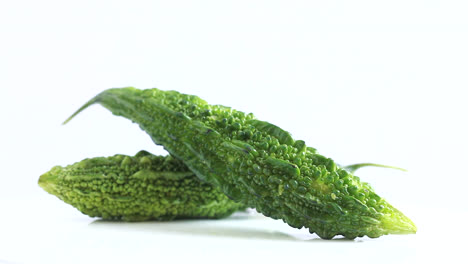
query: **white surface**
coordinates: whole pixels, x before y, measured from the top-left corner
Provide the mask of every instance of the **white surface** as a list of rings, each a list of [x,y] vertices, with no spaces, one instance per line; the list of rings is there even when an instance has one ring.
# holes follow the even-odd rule
[[[468,207],[466,202],[467,116],[468,29],[467,6],[463,1],[394,1],[387,3],[372,1],[172,1],[122,2],[82,1],[76,2],[46,1],[1,1],[0,7],[0,157],[2,168],[0,179],[0,263],[46,263],[114,261],[124,263],[137,259],[141,262],[202,259],[209,262],[254,260],[378,262],[397,263],[427,260],[461,261]],[[127,224],[95,222],[41,190],[37,185],[37,177],[55,165],[66,165],[87,157],[112,155],[116,153],[134,154],[142,148],[162,155],[163,149],[153,145],[148,136],[135,125],[96,106],[87,110],[65,127],[59,124],[86,101],[105,88],[130,86],[142,88],[155,87],[198,95],[210,103],[228,105],[274,123],[291,132],[294,138],[302,139],[339,163],[373,162],[405,167],[409,172],[369,168],[358,172],[362,179],[371,183],[378,193],[414,220],[419,229],[418,234],[410,236],[388,236],[373,240],[365,238],[354,242],[317,240],[315,236],[259,216],[251,215],[221,221]]]
[[[305,230],[293,229],[282,223],[254,213],[238,213],[225,220],[193,220],[166,222],[123,223],[103,221],[82,216],[74,209],[61,204],[50,197],[39,202],[30,200],[18,202],[15,207],[2,205],[0,209],[15,213],[15,217],[5,218],[0,229],[1,234],[0,247],[3,251],[0,263],[183,263],[181,262],[208,263],[270,262],[295,263],[320,262],[325,263],[376,263],[466,263],[461,257],[466,247],[466,231],[458,229],[466,223],[468,214],[458,213],[442,210],[435,214],[429,210],[420,210],[413,208],[412,218],[419,224],[419,234],[412,236],[385,236],[377,239],[361,238],[352,241],[341,239],[323,240]],[[28,208],[27,214],[20,208]],[[448,217],[451,224],[447,225]]]

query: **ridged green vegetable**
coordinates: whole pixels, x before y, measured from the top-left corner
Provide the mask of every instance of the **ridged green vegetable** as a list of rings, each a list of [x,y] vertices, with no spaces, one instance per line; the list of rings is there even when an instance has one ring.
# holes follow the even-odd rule
[[[298,228],[307,227],[311,233],[316,233],[322,238],[329,239],[340,234],[351,239],[366,235],[373,238],[388,234],[407,234],[416,232],[416,228],[412,221],[374,192],[372,188],[350,172],[336,165],[334,161],[317,153],[315,149],[307,146],[303,140],[294,140],[289,133],[274,125],[257,119],[251,114],[246,114],[221,105],[211,105],[196,96],[183,94],[173,91],[163,91],[156,89],[141,90],[131,87],[110,89],[102,92],[87,103],[69,118],[65,123],[81,111],[91,105],[97,103],[110,110],[113,114],[125,117],[140,125],[142,129],[148,133],[156,144],[161,145],[174,156],[182,161],[202,180],[208,182],[222,190],[229,197],[275,219],[281,219],[292,227]]]
[[[39,184],[43,189],[76,208],[83,213],[92,217],[99,217],[110,220],[138,221],[151,220],[171,220],[177,218],[221,218],[226,217],[238,210],[245,209],[246,207],[231,200],[222,193],[206,183],[201,182],[183,163],[169,156],[155,156],[145,151],[141,151],[133,157],[124,155],[117,155],[110,157],[102,157],[87,159],[65,167],[56,166],[40,177]]]

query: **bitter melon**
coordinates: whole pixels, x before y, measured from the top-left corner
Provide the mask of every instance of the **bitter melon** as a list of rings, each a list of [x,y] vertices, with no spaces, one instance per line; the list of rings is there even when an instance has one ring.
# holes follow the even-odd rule
[[[217,187],[230,198],[275,219],[281,219],[292,227],[299,228],[305,227],[322,238],[329,239],[339,234],[349,239],[366,236],[374,238],[387,234],[407,234],[416,232],[416,227],[411,220],[381,197],[366,183],[362,182],[351,172],[339,166],[331,159],[319,154],[314,148],[306,146],[304,140],[294,140],[290,133],[270,123],[256,119],[252,113],[248,114],[220,105],[211,105],[196,96],[183,94],[175,91],[164,91],[157,89],[142,90],[131,87],[108,89],[99,94],[84,105],[68,119],[65,123],[88,106],[97,103],[102,105],[116,115],[125,117],[140,125],[142,129],[148,133],[156,144],[161,145],[171,154],[182,161],[201,179]]]
[[[56,166],[39,178],[39,184],[43,189],[76,208],[83,213],[92,217],[99,217],[109,220],[137,221],[152,220],[171,220],[177,218],[222,218],[230,215],[237,210],[245,209],[246,207],[231,200],[222,193],[206,183],[201,182],[183,163],[170,156],[155,156],[145,151],[141,151],[133,157],[124,155],[117,155],[110,157],[102,157],[87,159],[65,167]]]

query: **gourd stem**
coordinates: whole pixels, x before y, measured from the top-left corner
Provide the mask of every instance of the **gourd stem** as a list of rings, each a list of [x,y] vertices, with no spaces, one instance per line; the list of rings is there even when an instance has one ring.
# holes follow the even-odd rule
[[[346,166],[343,168],[353,173],[357,170],[363,167],[369,167],[367,166],[378,167],[395,169],[403,171],[407,171],[406,169],[400,168],[398,167],[385,165],[372,163],[357,163],[359,164],[354,164]]]
[[[68,123],[71,120],[77,115],[81,112],[87,108],[91,105],[99,101],[99,95],[96,96],[90,100],[76,111],[68,118],[61,124],[64,125]]]

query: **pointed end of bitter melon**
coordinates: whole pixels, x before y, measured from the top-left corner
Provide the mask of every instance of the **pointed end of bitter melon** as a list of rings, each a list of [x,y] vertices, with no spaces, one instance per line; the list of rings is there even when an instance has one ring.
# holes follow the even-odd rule
[[[380,220],[382,229],[384,229],[386,233],[391,234],[414,234],[417,232],[417,228],[415,224],[406,216],[398,210],[394,209],[393,213],[384,215]]]
[[[57,175],[58,175],[57,171],[62,169],[60,168],[62,167],[56,166],[49,171],[41,175],[38,181],[39,186],[46,191],[51,194],[53,194],[55,193],[54,188],[55,185],[57,180]]]

